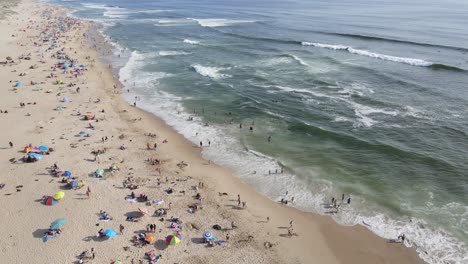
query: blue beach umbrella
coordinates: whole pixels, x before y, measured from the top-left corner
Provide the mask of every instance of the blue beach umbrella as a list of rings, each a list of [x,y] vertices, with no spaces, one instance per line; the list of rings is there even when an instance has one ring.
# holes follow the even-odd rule
[[[80,131],[79,134],[81,135],[85,135],[87,133],[84,131]]]
[[[68,177],[72,176],[72,173],[69,171],[64,171],[63,176]]]
[[[213,238],[213,234],[209,231],[205,231],[203,235],[203,238],[207,240],[211,240]]]
[[[76,181],[72,181],[68,183],[69,186],[73,188],[75,188],[79,186],[78,182]]]
[[[32,152],[28,153],[28,156],[36,159],[39,160],[42,158],[42,155],[35,153]]]
[[[104,232],[104,234],[107,236],[105,237],[111,238],[117,235],[116,231],[112,229],[106,229]]]
[[[42,145],[37,148],[41,151],[48,151],[49,149],[47,146],[43,145]]]
[[[51,223],[50,228],[51,229],[59,229],[63,227],[67,222],[65,218],[59,218],[57,219]]]
[[[15,85],[15,87],[19,87],[23,84],[20,82],[16,82]]]

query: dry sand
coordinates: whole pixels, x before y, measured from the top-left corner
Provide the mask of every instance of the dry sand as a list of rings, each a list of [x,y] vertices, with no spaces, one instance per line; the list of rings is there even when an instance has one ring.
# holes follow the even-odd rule
[[[0,22],[0,61],[10,55],[14,61],[0,66],[0,110],[9,112],[0,114],[1,131],[0,136],[0,180],[5,186],[0,192],[0,263],[78,263],[77,256],[84,250],[95,249],[96,259],[87,261],[95,263],[110,263],[116,259],[126,263],[148,263],[144,258],[144,252],[154,249],[163,256],[162,263],[422,263],[415,251],[400,244],[390,243],[359,226],[353,227],[338,226],[330,217],[302,212],[269,200],[234,176],[226,169],[203,160],[198,147],[189,142],[153,115],[131,106],[113,91],[114,79],[110,70],[98,61],[99,54],[88,46],[82,35],[92,26],[86,21],[64,33],[59,39],[59,46],[47,52],[50,42],[34,46],[41,31],[64,13],[56,7],[25,0],[13,9],[17,11]],[[54,85],[55,78],[47,78],[57,60],[50,56],[63,47],[70,56],[87,65],[88,70],[80,77],[65,77],[58,68],[55,72],[66,84]],[[67,189],[60,179],[50,175],[49,169],[56,161],[62,170],[72,171],[74,177],[86,181],[86,186],[78,190]],[[50,146],[55,150],[36,163],[10,162],[12,158],[18,160],[25,155],[22,151],[27,144]],[[128,176],[140,187],[134,193],[146,193],[151,200],[162,198],[165,202],[161,205],[128,202],[124,198],[132,192],[121,184]],[[151,223],[157,224],[156,243],[143,247],[134,247],[130,239]],[[172,216],[182,219],[182,242],[174,246],[165,246],[165,236],[171,233],[167,219]],[[61,216],[68,220],[62,235],[45,243],[41,239],[52,221]],[[226,234],[230,237],[226,246],[209,247],[200,241],[204,230],[211,230],[219,240],[226,240]],[[95,237],[99,229],[113,228],[118,231],[120,223],[125,226],[124,234],[104,240]],[[105,180],[88,176],[98,168],[107,168],[115,162],[120,168],[119,172],[107,175]],[[52,195],[62,189],[66,196],[54,206],[45,206],[41,199],[45,195]],[[137,211],[139,207],[146,207],[150,213],[136,222],[125,221],[127,212]],[[92,122],[94,130],[86,128],[89,123],[76,114],[94,112],[99,122]],[[172,206],[163,222],[151,215],[157,208],[169,208],[169,202]],[[105,209],[113,218],[110,222],[99,221],[98,212]],[[188,213],[188,205],[201,204],[204,208],[193,214]],[[106,152],[95,162],[91,151],[106,148]],[[145,161],[150,157],[162,160],[162,166],[152,166]],[[248,206],[244,209],[237,206],[237,193]],[[292,219],[295,236],[289,237],[287,229]],[[146,143],[158,144],[157,150],[146,150]],[[202,203],[192,198],[198,191],[203,197]],[[30,54],[31,60],[19,60],[19,56]],[[19,80],[24,84],[15,90],[13,84]],[[91,137],[78,136],[79,131],[86,131]],[[218,231],[211,227],[217,223],[224,229]],[[166,188],[174,188],[172,195],[165,192]],[[65,95],[71,102],[59,102]],[[157,137],[147,137],[145,133],[156,133]],[[87,186],[91,191],[90,199],[86,195]],[[20,107],[19,102],[26,102],[26,107]],[[70,83],[76,83],[75,87],[66,87]],[[60,112],[56,110],[57,106],[64,106]],[[124,143],[127,150],[118,149]],[[201,181],[205,187],[197,189]],[[231,228],[232,220],[238,228]],[[189,166],[178,166],[182,161]],[[50,14],[52,18],[47,20],[45,14]],[[43,54],[45,63],[39,62]],[[108,140],[104,142],[100,139],[107,136]],[[31,81],[41,83],[32,86]],[[9,148],[9,140],[15,145]],[[27,76],[18,76],[25,71]],[[219,196],[219,192],[229,194]]]

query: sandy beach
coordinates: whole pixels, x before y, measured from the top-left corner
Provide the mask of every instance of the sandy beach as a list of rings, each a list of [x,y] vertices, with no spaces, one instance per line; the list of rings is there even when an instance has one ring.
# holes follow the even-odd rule
[[[226,169],[201,158],[201,147],[192,144],[155,116],[128,104],[120,95],[119,85],[108,66],[99,61],[99,54],[85,36],[93,24],[67,17],[60,8],[28,0],[23,0],[7,17],[0,21],[1,46],[0,53],[0,77],[2,84],[0,91],[0,122],[4,125],[0,137],[1,202],[0,249],[0,263],[79,263],[79,255],[88,250],[84,263],[151,263],[144,254],[153,250],[155,256],[161,255],[160,263],[422,263],[415,250],[400,243],[392,243],[375,235],[362,226],[347,227],[338,225],[329,217],[304,212],[271,200],[257,192]],[[67,219],[63,230],[44,242],[44,237],[52,222],[59,218]],[[37,162],[26,162],[21,159],[29,155],[24,151],[28,144],[35,152],[45,152]],[[53,196],[58,192],[64,192],[64,196],[51,206],[44,204],[48,196]],[[173,245],[166,244],[166,236],[177,233],[181,235],[180,243]],[[149,223],[157,225],[148,244],[143,246]],[[100,230],[113,229],[118,234],[111,238],[96,235]],[[206,230],[214,236],[208,244],[203,237]],[[91,37],[95,43],[105,49],[103,39]],[[164,208],[167,215],[155,216],[154,212]],[[103,169],[103,177],[95,177],[97,169]],[[144,194],[142,199],[129,199],[133,192],[135,197]],[[34,150],[38,146],[48,146],[48,150]],[[65,171],[72,172],[70,177],[63,177]],[[70,188],[72,180],[77,183],[76,188]],[[96,255],[92,260],[91,247]],[[120,235],[120,225],[125,228]],[[87,113],[91,120],[84,120]],[[52,171],[56,163],[55,175]]]

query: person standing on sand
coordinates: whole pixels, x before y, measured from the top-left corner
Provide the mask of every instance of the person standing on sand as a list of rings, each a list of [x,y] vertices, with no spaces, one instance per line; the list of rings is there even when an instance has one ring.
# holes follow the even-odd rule
[[[89,200],[91,192],[91,191],[89,187],[87,187],[87,188],[86,194]]]
[[[351,202],[351,197],[348,197],[347,202],[347,204],[350,204]]]
[[[150,150],[150,143],[147,143],[146,146],[147,146],[147,150]]]
[[[236,196],[238,197],[237,202],[238,200],[238,207],[239,207],[241,203],[241,199],[239,194]]]
[[[200,146],[201,149],[203,146],[203,144],[201,140],[199,144]]]
[[[13,148],[13,144],[10,140],[9,144],[10,148]]]
[[[290,224],[289,228],[292,228],[293,226],[293,220],[291,220],[289,224]]]
[[[124,227],[121,223],[119,229],[120,227],[120,234],[123,235],[124,229]]]

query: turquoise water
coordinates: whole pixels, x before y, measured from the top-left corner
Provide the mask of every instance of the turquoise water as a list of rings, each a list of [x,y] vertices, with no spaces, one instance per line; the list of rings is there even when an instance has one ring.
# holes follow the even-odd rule
[[[324,206],[333,197],[352,196],[352,205],[343,206],[339,214],[331,215],[339,222],[345,224],[363,224],[379,235],[391,239],[404,232],[423,258],[430,263],[468,263],[468,184],[466,159],[468,150],[468,89],[468,4],[461,1],[400,1],[215,1],[121,1],[60,2],[74,8],[72,15],[101,22],[105,25],[103,33],[115,46],[115,54],[108,57],[119,70],[121,80],[128,90],[124,95],[131,103],[139,95],[139,106],[158,115],[193,142],[212,142],[204,152],[205,157],[233,169],[237,175],[274,200],[282,199],[286,190],[295,198],[295,207],[328,215],[329,209]],[[283,166],[285,173],[276,173]]]

